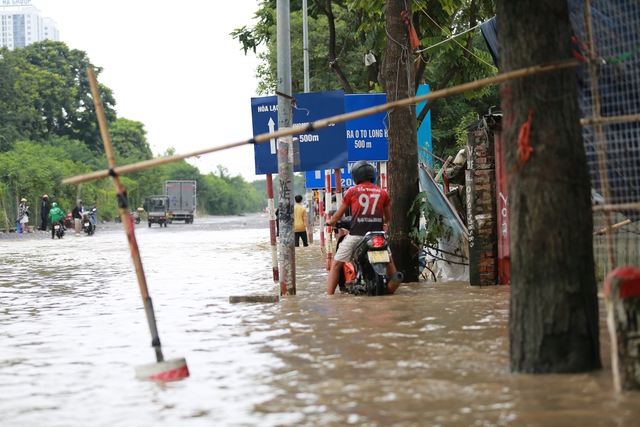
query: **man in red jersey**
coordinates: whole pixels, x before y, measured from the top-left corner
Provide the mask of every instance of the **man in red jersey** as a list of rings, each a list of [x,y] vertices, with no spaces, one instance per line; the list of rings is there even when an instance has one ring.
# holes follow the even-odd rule
[[[387,192],[374,184],[375,180],[375,171],[372,165],[365,161],[359,161],[354,164],[351,173],[356,185],[348,190],[342,199],[342,203],[327,224],[331,226],[337,222],[350,206],[352,216],[349,235],[342,241],[333,259],[328,279],[327,293],[331,295],[335,292],[344,263],[351,260],[356,244],[368,231],[383,231],[384,225],[390,220],[391,214],[390,208],[391,202]],[[390,262],[387,266],[387,277],[392,277],[396,271],[395,265],[391,257]],[[390,283],[387,289],[388,294],[394,293],[400,283]]]

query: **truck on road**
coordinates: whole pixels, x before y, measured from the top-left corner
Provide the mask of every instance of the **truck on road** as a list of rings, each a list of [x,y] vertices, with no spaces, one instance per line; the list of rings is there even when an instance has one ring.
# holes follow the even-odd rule
[[[167,180],[164,184],[163,194],[169,198],[169,206],[168,213],[169,223],[176,221],[185,221],[185,224],[193,223],[195,215],[197,199],[196,196],[196,181],[176,180]]]

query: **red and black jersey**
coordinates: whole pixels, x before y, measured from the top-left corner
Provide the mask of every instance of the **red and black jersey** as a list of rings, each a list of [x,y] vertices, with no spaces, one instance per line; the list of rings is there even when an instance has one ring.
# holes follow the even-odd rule
[[[369,182],[364,182],[349,189],[343,198],[342,203],[350,206],[352,218],[350,228],[350,234],[359,236],[363,236],[370,231],[383,231],[383,214],[385,207],[392,205],[387,192],[383,189]]]

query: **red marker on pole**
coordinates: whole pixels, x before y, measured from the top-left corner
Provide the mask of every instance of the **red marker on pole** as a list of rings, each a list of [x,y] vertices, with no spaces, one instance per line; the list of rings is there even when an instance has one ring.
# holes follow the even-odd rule
[[[330,271],[333,256],[332,251],[332,226],[326,226],[325,229],[326,236],[325,241],[326,246],[327,262],[326,269]],[[325,203],[327,207],[327,211],[326,218],[327,220],[331,219],[329,213],[331,205],[331,170],[325,170]]]
[[[276,231],[276,215],[274,207],[274,200],[273,181],[272,174],[267,174],[266,179],[268,203],[269,222],[270,234],[270,239],[272,263],[273,279],[275,284],[279,282],[279,275],[277,254]]]

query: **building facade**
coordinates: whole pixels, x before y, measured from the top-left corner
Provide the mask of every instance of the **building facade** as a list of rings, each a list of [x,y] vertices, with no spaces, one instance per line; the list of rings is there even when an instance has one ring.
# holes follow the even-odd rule
[[[59,41],[59,33],[56,22],[49,18],[43,18],[39,9],[30,4],[32,0],[0,0],[0,46],[5,46],[11,49],[18,47],[23,48],[30,44],[47,39],[55,41]]]

